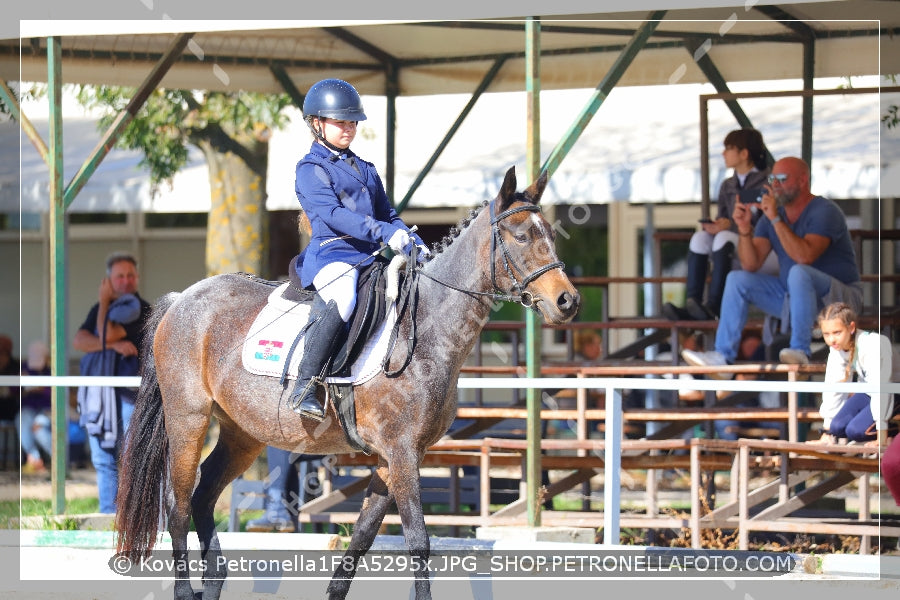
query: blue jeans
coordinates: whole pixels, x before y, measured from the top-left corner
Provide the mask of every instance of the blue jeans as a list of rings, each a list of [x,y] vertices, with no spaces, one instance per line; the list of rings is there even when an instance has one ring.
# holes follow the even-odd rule
[[[729,363],[733,363],[738,352],[741,335],[747,320],[749,305],[755,305],[766,314],[776,317],[781,317],[785,295],[790,294],[790,348],[802,351],[809,355],[812,333],[818,313],[823,306],[822,298],[827,295],[836,279],[807,265],[798,265],[791,267],[787,277],[787,287],[782,283],[779,277],[741,270],[731,271],[727,277],[714,347]]]
[[[874,421],[870,407],[871,399],[868,394],[861,393],[849,396],[845,401],[831,422],[829,430],[831,434],[837,437],[859,442],[875,439],[875,433],[867,433],[870,427],[874,428]]]
[[[29,407],[23,407],[20,413],[20,418],[15,421],[22,449],[31,459],[41,459],[41,449],[49,456],[52,454],[52,435],[50,418],[44,413]]]
[[[117,403],[119,410],[119,434],[116,447],[112,449],[101,448],[98,436],[89,435],[89,440],[91,455],[91,460],[96,472],[97,479],[100,513],[116,513],[116,498],[118,483],[118,466],[117,462],[124,440],[125,433],[130,422],[134,407],[133,396],[129,395],[124,400],[121,395],[117,393]]]

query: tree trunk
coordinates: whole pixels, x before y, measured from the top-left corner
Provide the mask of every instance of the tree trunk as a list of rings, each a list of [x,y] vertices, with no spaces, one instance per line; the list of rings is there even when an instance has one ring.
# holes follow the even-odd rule
[[[231,139],[241,144],[246,155],[242,158],[231,152],[221,152],[220,145],[204,141],[198,143],[207,160],[211,190],[211,206],[208,219],[206,253],[207,276],[232,272],[245,272],[268,278],[268,217],[265,205],[266,199],[265,187],[267,164],[268,142],[254,139],[237,139]]]

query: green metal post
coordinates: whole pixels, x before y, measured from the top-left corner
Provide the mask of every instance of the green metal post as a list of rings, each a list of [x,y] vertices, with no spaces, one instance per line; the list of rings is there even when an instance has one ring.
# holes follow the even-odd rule
[[[175,39],[167,51],[159,60],[124,109],[119,113],[89,157],[72,179],[64,192],[65,207],[69,206],[108,153],[114,146],[117,140],[171,67],[181,56],[193,33],[180,33]]]
[[[400,92],[399,87],[399,76],[396,66],[393,62],[389,62],[386,67],[386,122],[387,126],[386,139],[386,163],[384,177],[385,190],[391,204],[396,206],[395,200],[396,170],[396,135],[397,117],[396,102]],[[396,208],[398,215],[405,208],[405,204]]]
[[[543,165],[551,176],[574,145],[600,107],[640,50],[645,46],[647,41],[658,26],[667,11],[656,11],[651,13],[648,20],[636,31],[607,74],[597,87],[576,120],[553,150]]]
[[[48,94],[50,106],[49,148],[50,194],[50,249],[51,259],[50,270],[51,292],[51,371],[54,376],[67,375],[66,298],[66,232],[63,175],[63,153],[61,101],[62,92],[61,53],[61,39],[55,36],[47,39],[48,47]],[[66,438],[68,391],[66,387],[52,387],[51,412],[52,426],[51,507],[53,514],[62,514],[65,510],[65,482],[67,449]]]
[[[32,142],[35,147],[38,151],[45,163],[49,163],[48,150],[45,144],[29,119],[21,111],[21,107],[18,100],[5,82],[0,81],[0,99],[9,107],[12,118],[19,123],[24,133]]]
[[[526,151],[527,177],[529,184],[539,177],[540,151],[540,20],[530,16],[526,22],[526,96],[528,105]],[[540,417],[541,401],[541,389],[527,388],[526,393],[527,429],[526,483],[527,487],[527,514],[528,526],[539,527],[541,523],[539,496],[541,481],[541,421]],[[541,331],[539,317],[534,311],[526,310],[526,377],[540,377]]]
[[[404,210],[426,176],[430,171],[443,151],[456,133],[478,100],[496,76],[506,60],[505,56],[496,60],[491,68],[482,80],[470,99],[422,169],[401,201],[396,207],[398,213]]]
[[[813,110],[813,96],[809,95],[802,98],[801,139],[801,156],[808,165],[812,165]],[[803,90],[814,90],[815,52],[815,41],[812,34],[803,42]]]

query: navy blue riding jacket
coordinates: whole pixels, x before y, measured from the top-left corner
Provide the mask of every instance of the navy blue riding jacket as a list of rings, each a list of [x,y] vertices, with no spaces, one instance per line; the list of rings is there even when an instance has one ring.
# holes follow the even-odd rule
[[[422,240],[405,225],[389,202],[381,180],[374,165],[353,155],[359,172],[344,159],[350,152],[338,156],[318,142],[313,142],[309,153],[296,166],[295,190],[299,201],[311,224],[312,236],[301,264],[297,266],[303,286],[310,286],[315,276],[322,267],[333,262],[343,262],[354,265],[369,257],[399,229],[407,231],[415,244],[423,246]]]

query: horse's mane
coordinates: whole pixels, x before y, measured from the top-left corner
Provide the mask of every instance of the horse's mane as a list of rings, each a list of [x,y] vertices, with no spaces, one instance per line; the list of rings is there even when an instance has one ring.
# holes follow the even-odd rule
[[[438,241],[433,244],[429,261],[447,249],[453,242],[471,223],[480,213],[486,207],[490,204],[491,200],[483,200],[481,203],[472,209],[454,226],[449,229],[448,234]],[[533,202],[524,192],[519,191],[514,194],[514,201]]]
[[[446,250],[461,233],[471,224],[484,208],[490,204],[491,200],[483,200],[480,204],[473,208],[454,226],[449,229],[448,234],[438,241],[433,244],[429,261],[433,259],[439,254]]]

